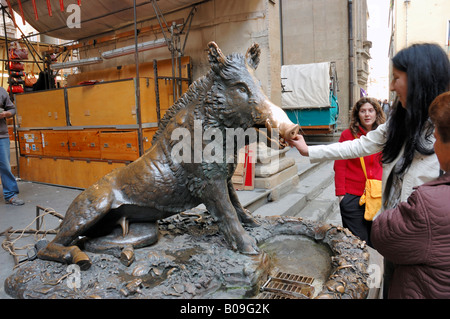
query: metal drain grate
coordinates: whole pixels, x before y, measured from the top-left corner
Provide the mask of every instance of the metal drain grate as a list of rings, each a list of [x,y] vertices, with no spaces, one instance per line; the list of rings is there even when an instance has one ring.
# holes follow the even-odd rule
[[[293,274],[286,273],[282,272],[278,272],[274,277],[270,276],[266,282],[261,288],[261,293],[259,296],[260,299],[307,299],[312,298],[314,292],[314,288],[312,285],[314,278],[310,277]]]

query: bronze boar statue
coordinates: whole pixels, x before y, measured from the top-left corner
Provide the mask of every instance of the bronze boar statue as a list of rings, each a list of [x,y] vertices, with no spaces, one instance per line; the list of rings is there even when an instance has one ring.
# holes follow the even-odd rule
[[[38,258],[78,264],[83,271],[90,268],[91,262],[87,254],[75,244],[80,238],[106,239],[107,245],[122,247],[129,245],[135,248],[151,245],[157,240],[158,227],[157,221],[193,208],[203,203],[210,214],[217,220],[220,230],[230,247],[244,254],[258,254],[259,250],[254,239],[246,232],[241,223],[251,226],[259,225],[248,211],[242,207],[231,181],[236,165],[236,161],[197,161],[183,162],[173,156],[172,151],[177,142],[173,137],[173,133],[178,127],[193,133],[195,125],[201,124],[200,130],[214,129],[223,131],[229,128],[238,128],[267,127],[269,134],[275,127],[278,131],[280,147],[287,146],[286,141],[298,134],[299,127],[290,121],[283,110],[268,100],[253,73],[259,63],[260,47],[254,43],[244,55],[235,53],[228,56],[223,55],[216,43],[210,42],[208,46],[210,69],[208,73],[193,83],[185,94],[166,112],[153,139],[151,148],[140,158],[126,166],[112,171],[78,195],[70,205],[54,239],[38,252]],[[200,147],[204,147],[208,139],[204,139]],[[234,145],[234,159],[238,151]],[[192,143],[192,153],[196,146]]]

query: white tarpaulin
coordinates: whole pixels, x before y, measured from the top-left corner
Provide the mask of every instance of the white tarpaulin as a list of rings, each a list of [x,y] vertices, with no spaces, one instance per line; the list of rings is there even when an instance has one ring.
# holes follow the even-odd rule
[[[323,63],[319,63],[296,65],[283,65],[281,71],[281,81],[283,86],[282,99],[282,108],[287,109],[316,108],[330,106],[329,98],[330,92],[330,62],[325,62]]]

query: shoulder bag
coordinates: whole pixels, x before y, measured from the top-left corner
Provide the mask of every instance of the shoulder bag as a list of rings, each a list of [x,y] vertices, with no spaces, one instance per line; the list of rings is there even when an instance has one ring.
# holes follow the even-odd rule
[[[362,168],[364,172],[366,179],[365,189],[363,194],[360,199],[359,204],[361,206],[365,204],[365,210],[364,219],[368,221],[372,221],[377,212],[380,210],[382,202],[382,181],[374,179],[368,179],[364,161],[364,157],[360,157]]]

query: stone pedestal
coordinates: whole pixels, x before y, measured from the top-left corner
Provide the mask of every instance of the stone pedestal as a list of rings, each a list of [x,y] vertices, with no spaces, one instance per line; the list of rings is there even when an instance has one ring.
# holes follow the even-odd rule
[[[290,157],[285,156],[289,148],[286,148],[282,150],[276,150],[269,148],[263,143],[259,143],[257,146],[257,162],[255,166],[255,188],[272,189],[271,200],[277,200],[299,182],[297,166],[295,164],[295,159]]]

